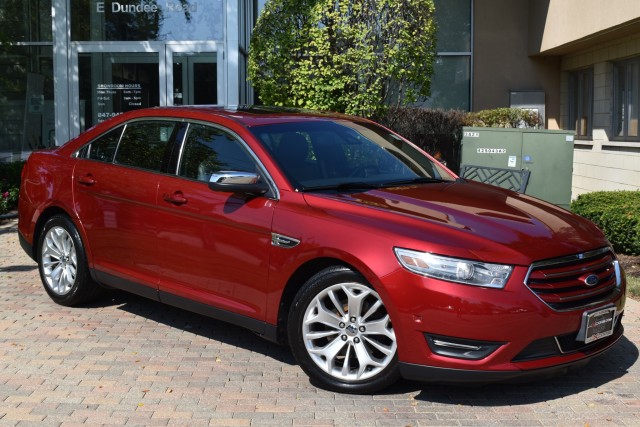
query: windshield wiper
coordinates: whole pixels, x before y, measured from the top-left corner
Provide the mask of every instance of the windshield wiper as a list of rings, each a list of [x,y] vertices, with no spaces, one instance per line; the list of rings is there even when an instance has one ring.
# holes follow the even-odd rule
[[[306,187],[303,191],[311,192],[314,191],[324,191],[328,190],[341,191],[362,190],[377,189],[381,188],[382,185],[378,183],[356,182],[347,182],[334,185],[321,186],[311,187]]]
[[[421,177],[415,178],[405,180],[391,181],[387,182],[382,185],[385,187],[391,187],[401,185],[421,184],[424,183],[438,183],[445,182],[445,180],[437,178],[425,177]]]

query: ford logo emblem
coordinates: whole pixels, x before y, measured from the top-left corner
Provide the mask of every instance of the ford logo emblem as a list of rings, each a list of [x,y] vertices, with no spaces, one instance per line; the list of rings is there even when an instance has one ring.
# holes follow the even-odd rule
[[[597,275],[593,274],[591,274],[585,278],[584,281],[584,282],[587,286],[592,287],[598,284],[599,283],[599,279]]]

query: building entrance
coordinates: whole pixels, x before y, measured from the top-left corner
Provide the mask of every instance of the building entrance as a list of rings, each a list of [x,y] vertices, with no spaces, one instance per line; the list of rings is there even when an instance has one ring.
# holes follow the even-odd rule
[[[216,43],[177,43],[145,42],[141,43],[78,43],[72,53],[72,62],[70,80],[71,104],[72,115],[76,117],[72,134],[74,136],[94,125],[124,112],[147,107],[171,105],[204,104],[224,104],[221,87],[220,70],[222,61],[218,60],[219,50]]]

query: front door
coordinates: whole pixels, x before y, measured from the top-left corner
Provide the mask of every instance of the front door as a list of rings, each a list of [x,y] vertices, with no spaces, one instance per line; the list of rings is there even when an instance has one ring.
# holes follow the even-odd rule
[[[256,172],[259,168],[247,149],[237,136],[223,128],[196,123],[190,123],[187,131],[177,176],[162,175],[158,188],[158,242],[161,298],[166,302],[178,305],[186,299],[232,314],[234,322],[244,324],[242,319],[265,319],[272,219],[276,202],[264,197],[247,197],[210,190],[207,184],[212,173],[227,170]]]

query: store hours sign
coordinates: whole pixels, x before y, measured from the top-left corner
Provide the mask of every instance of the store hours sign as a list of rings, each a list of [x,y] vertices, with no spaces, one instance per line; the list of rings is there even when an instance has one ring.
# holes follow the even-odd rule
[[[108,84],[103,83],[96,86],[96,94],[95,98],[96,102],[97,118],[96,124],[124,112],[146,107],[148,102],[148,97],[141,83],[134,83],[120,84],[118,83]]]

